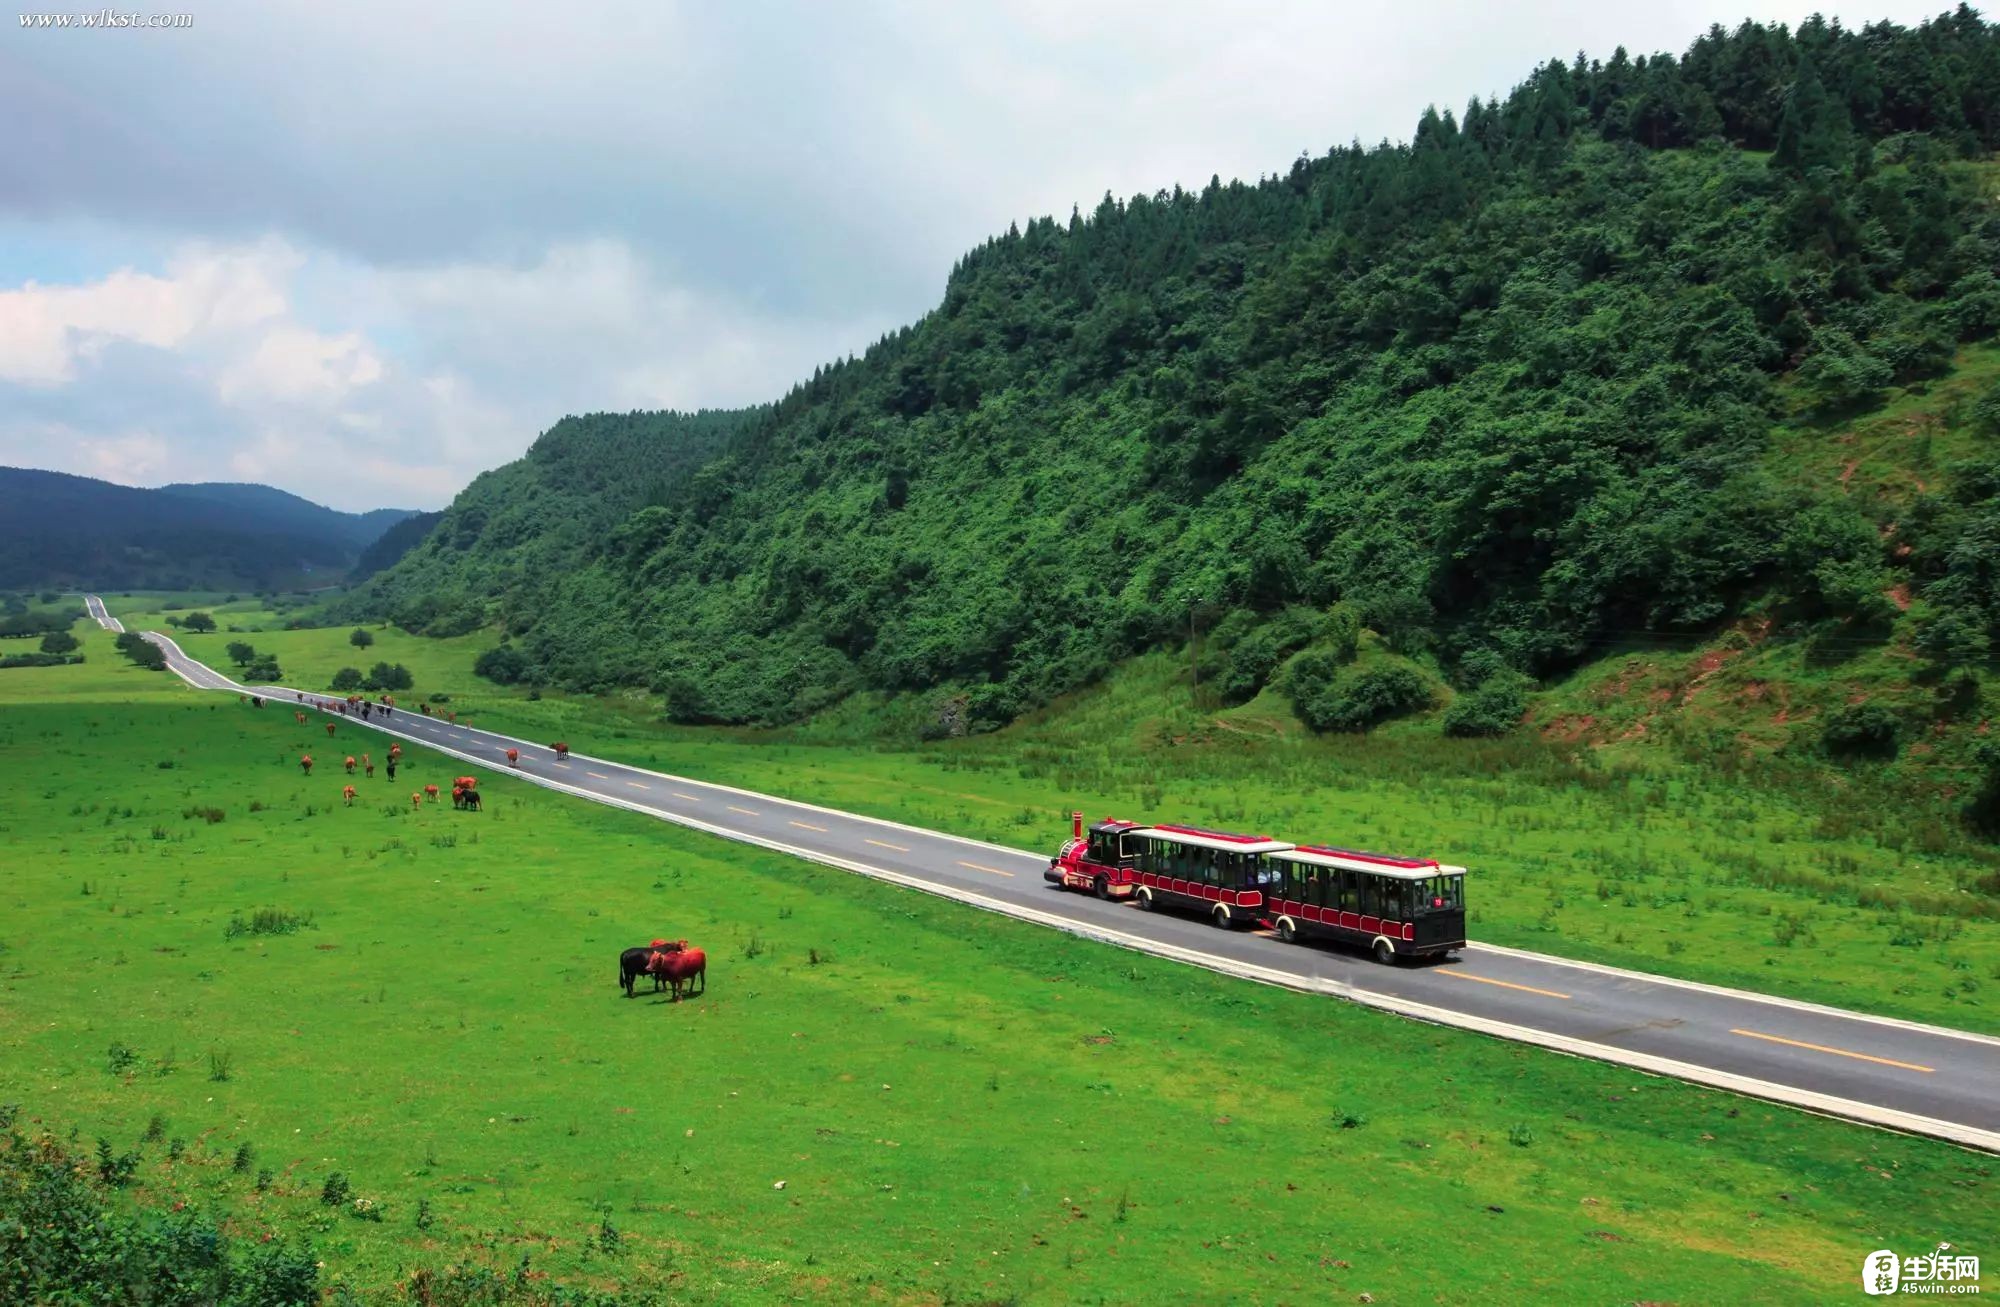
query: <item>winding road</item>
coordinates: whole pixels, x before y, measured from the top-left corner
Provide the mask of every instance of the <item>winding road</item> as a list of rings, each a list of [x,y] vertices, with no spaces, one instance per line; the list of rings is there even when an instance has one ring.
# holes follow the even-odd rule
[[[572,753],[559,760],[547,746],[400,710],[389,717],[347,723],[400,737],[532,783],[1082,935],[1247,979],[1336,996],[1422,1020],[1494,1035],[2000,1154],[2000,1038],[1476,943],[1454,961],[1426,966],[1381,966],[1364,955],[1215,929],[1204,921],[1058,890],[1042,881],[1049,854],[1018,850]],[[295,689],[241,684],[186,655],[170,637],[145,632],[165,652],[169,668],[196,689],[260,694],[296,706]],[[95,595],[85,597],[92,617],[109,630],[124,630]],[[507,748],[520,750],[520,768],[507,766]]]

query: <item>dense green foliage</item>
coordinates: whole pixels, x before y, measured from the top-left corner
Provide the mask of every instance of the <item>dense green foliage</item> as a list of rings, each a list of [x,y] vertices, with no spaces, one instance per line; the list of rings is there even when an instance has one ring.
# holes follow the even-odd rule
[[[284,1241],[246,1244],[225,1234],[215,1220],[190,1213],[127,1212],[112,1204],[107,1191],[129,1182],[138,1154],[114,1155],[107,1141],[99,1140],[99,1163],[90,1169],[49,1136],[28,1137],[11,1128],[0,1140],[0,1301],[12,1303],[137,1303],[221,1307],[302,1307],[320,1302],[318,1262],[309,1248]]]
[[[393,566],[422,541],[444,516],[442,511],[413,514],[391,526],[363,551],[355,563],[351,576],[356,581],[368,579]]]
[[[147,641],[138,632],[126,631],[118,634],[115,641],[116,648],[136,665],[149,670],[166,671],[165,655],[160,646]]]
[[[2000,36],[1967,9],[1921,26],[1713,28],[1684,54],[1546,64],[1507,97],[1423,116],[1409,144],[1340,148],[1256,184],[1212,182],[1013,228],[960,261],[937,310],[753,415],[700,470],[661,441],[618,462],[569,457],[600,418],[560,424],[522,462],[481,479],[364,606],[418,629],[463,630],[496,618],[517,640],[528,680],[580,688],[649,683],[682,721],[764,721],[805,715],[858,688],[959,690],[976,725],[1096,678],[1117,657],[1182,635],[1199,608],[1267,614],[1344,602],[1399,652],[1431,655],[1460,682],[1492,662],[1540,676],[1637,633],[1709,631],[1754,600],[1775,595],[1786,618],[1866,630],[1900,581],[1936,610],[1931,643],[1944,658],[1977,659],[2000,618],[1992,550],[1976,543],[2000,512],[1984,476],[1935,489],[1922,546],[1897,556],[1851,504],[1775,480],[1761,462],[1780,423],[1826,421],[1949,366],[1956,346],[2000,327],[2000,238],[1977,162],[2000,141]],[[1249,693],[1294,640],[1287,625],[1249,639],[1225,691]],[[1499,686],[1454,721],[1488,730],[1512,704]],[[1403,700],[1409,687],[1369,681],[1369,696]],[[578,501],[612,482],[594,513]]]
[[[613,597],[580,611],[574,603],[546,609],[539,602],[589,562],[621,522],[647,506],[666,502],[687,477],[721,450],[759,411],[741,412],[596,414],[564,419],[542,436],[521,460],[477,477],[429,532],[390,570],[376,577],[340,607],[347,614],[390,617],[407,628],[435,635],[461,635],[497,618],[511,630],[539,624],[546,634],[570,625],[594,631],[593,650],[606,643],[606,627],[622,619]],[[614,658],[592,679],[607,684],[640,676],[630,659]]]

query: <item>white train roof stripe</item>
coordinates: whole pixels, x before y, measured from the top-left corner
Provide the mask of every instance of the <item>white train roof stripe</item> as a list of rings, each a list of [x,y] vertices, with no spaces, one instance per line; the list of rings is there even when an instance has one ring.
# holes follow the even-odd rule
[[[1279,841],[1241,842],[1145,827],[1123,832],[1126,836],[1141,836],[1171,843],[1235,853],[1272,853],[1295,849],[1295,845]]]
[[[1326,867],[1350,870],[1406,880],[1422,880],[1441,875],[1463,875],[1466,869],[1460,866],[1430,865],[1413,868],[1386,866],[1381,863],[1308,852],[1293,847],[1282,851],[1273,851],[1272,856],[1281,860]]]

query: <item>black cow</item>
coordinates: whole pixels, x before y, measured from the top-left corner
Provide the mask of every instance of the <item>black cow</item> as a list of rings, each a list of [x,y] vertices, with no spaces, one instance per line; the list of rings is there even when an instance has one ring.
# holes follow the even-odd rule
[[[655,953],[665,951],[649,946],[622,950],[620,964],[620,983],[629,999],[634,996],[634,983],[639,976],[648,974],[650,959]],[[652,974],[655,993],[663,987],[663,976],[656,972]]]

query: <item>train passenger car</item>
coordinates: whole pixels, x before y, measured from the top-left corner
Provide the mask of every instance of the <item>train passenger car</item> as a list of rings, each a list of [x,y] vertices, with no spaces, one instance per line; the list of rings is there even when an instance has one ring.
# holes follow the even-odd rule
[[[1266,912],[1267,889],[1275,877],[1275,868],[1264,859],[1294,846],[1262,835],[1247,835],[1171,825],[1133,828],[1122,837],[1135,847],[1136,898],[1149,912],[1164,907],[1188,908],[1205,914],[1216,926],[1227,929],[1254,927]]]
[[[1441,955],[1465,946],[1464,867],[1439,865],[1435,860],[1403,858],[1329,847],[1300,846],[1271,851],[1263,857],[1272,874],[1265,914],[1281,938],[1289,942],[1316,936],[1369,948],[1379,962],[1390,963],[1401,957]]]

